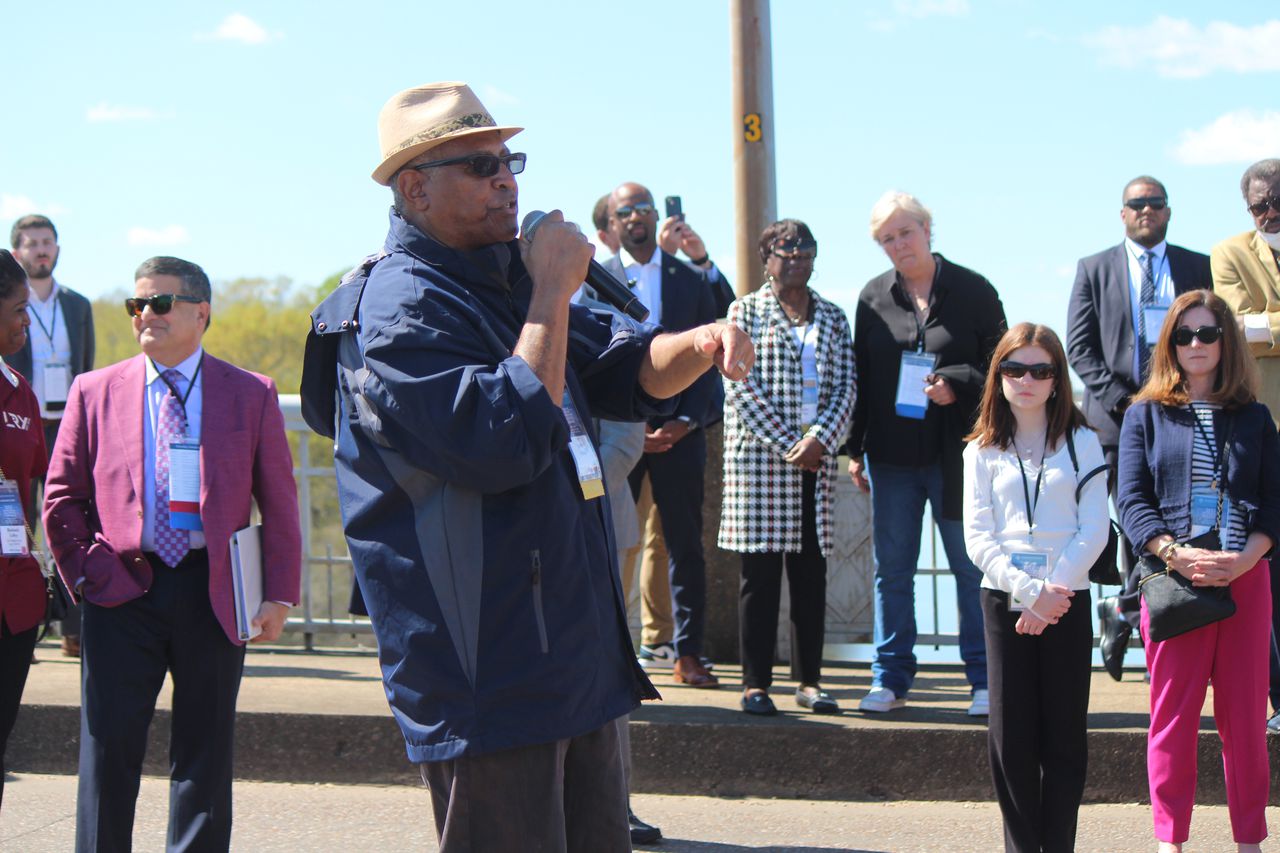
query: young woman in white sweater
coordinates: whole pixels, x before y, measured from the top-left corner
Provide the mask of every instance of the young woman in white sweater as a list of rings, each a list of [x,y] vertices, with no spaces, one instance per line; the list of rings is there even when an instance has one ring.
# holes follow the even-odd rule
[[[981,600],[984,616],[990,694],[989,751],[993,780],[1003,815],[1006,851],[1073,851],[1077,816],[1087,769],[1086,734],[1092,640],[1088,571],[1107,542],[1108,524],[1106,467],[1100,444],[1072,400],[1065,352],[1056,334],[1046,326],[1023,323],[1008,330],[993,353],[976,424],[964,454],[964,524],[967,552],[983,574]]]

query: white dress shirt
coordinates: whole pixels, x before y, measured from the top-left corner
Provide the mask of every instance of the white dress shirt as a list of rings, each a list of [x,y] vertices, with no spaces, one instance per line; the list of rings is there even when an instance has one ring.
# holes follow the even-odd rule
[[[165,396],[171,392],[161,375],[166,366],[156,364],[147,357],[145,379],[146,383],[144,429],[144,486],[143,507],[144,519],[141,546],[143,551],[154,551],[156,439],[160,407]],[[175,367],[182,374],[184,381],[179,383],[178,392],[185,395],[194,377],[195,384],[186,400],[186,437],[199,441],[201,432],[203,369],[196,375],[204,351],[201,346],[194,353]],[[206,545],[203,531],[190,531],[190,548],[202,548]]]
[[[30,289],[28,304],[31,320],[28,333],[31,342],[32,364],[32,387],[39,402],[41,418],[52,420],[60,419],[63,414],[62,410],[49,411],[45,407],[45,388],[44,375],[45,365],[50,362],[70,364],[71,350],[65,315],[57,301],[59,288],[55,280],[47,300],[40,300],[34,289]],[[71,379],[68,368],[68,384]]]
[[[1139,318],[1141,310],[1141,287],[1143,275],[1142,255],[1148,251],[1153,252],[1152,267],[1155,289],[1155,305],[1167,307],[1171,305],[1176,296],[1167,256],[1167,241],[1162,241],[1150,250],[1125,237],[1124,242],[1128,264],[1130,292],[1131,320],[1134,336],[1133,377],[1141,377],[1140,360],[1141,342],[1138,338]],[[1160,330],[1147,328],[1147,343],[1154,345]]]
[[[660,248],[655,247],[652,255],[647,263],[642,263],[637,260],[626,250],[618,257],[623,263],[626,277],[637,282],[634,289],[638,298],[650,311],[649,324],[660,324],[662,320],[662,253]]]
[[[1048,553],[1049,580],[1075,590],[1089,589],[1088,571],[1107,543],[1109,522],[1106,472],[1093,477],[1084,488],[1078,507],[1075,498],[1077,479],[1065,441],[1044,460],[1044,472],[1038,503],[1034,494],[1038,467],[1023,461],[1034,507],[1034,538],[1029,521],[1023,477],[1013,445],[1007,450],[995,446],[979,448],[976,441],[969,443],[964,452],[964,530],[967,553],[984,575],[981,587],[1008,592],[1023,602],[1034,604],[1045,584],[1014,566],[1009,556],[1013,552],[1036,550]],[[1094,431],[1082,427],[1073,437],[1081,477],[1104,463],[1103,452]]]

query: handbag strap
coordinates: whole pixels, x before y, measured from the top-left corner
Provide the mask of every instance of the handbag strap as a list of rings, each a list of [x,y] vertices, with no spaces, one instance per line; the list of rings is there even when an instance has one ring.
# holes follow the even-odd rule
[[[1077,478],[1077,487],[1075,493],[1075,497],[1078,505],[1084,486],[1092,479],[1099,474],[1109,471],[1109,466],[1105,463],[1093,469],[1081,477],[1078,461],[1071,430],[1068,430],[1065,435],[1067,446],[1073,469]]]
[[[31,555],[36,561],[43,576],[49,581],[52,577],[52,570],[46,565],[46,556],[43,551],[39,548],[31,527],[24,512],[22,513],[25,532],[30,544]],[[0,466],[0,481],[4,481],[9,479],[5,473],[2,466]]]

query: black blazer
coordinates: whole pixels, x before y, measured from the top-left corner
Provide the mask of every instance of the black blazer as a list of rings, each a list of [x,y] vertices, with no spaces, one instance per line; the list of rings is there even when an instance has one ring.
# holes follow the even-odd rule
[[[1084,413],[1105,448],[1119,445],[1120,428],[1129,397],[1138,390],[1138,381],[1133,375],[1133,362],[1136,333],[1132,320],[1128,263],[1125,245],[1121,244],[1080,260],[1069,304],[1066,348],[1070,365],[1084,384]],[[1165,251],[1176,295],[1196,289],[1212,289],[1209,256],[1170,244]]]
[[[661,325],[666,332],[681,332],[716,320],[716,301],[709,283],[703,274],[695,271],[678,259],[663,251],[661,272],[662,304]],[[687,416],[702,426],[717,422],[722,418],[723,390],[717,370],[709,370],[683,392],[672,416],[650,420],[651,426],[657,427],[673,417]],[[627,281],[622,261],[615,255],[602,265],[620,281]],[[587,285],[584,290],[588,297],[598,299],[598,295]],[[657,322],[658,318],[651,317],[649,322]]]
[[[65,319],[71,351],[70,364],[73,377],[92,370],[95,356],[95,340],[91,304],[84,296],[58,283],[57,288],[58,314]],[[43,334],[39,328],[33,316],[27,338],[21,350],[5,361],[29,381],[33,381],[33,371],[31,334]]]

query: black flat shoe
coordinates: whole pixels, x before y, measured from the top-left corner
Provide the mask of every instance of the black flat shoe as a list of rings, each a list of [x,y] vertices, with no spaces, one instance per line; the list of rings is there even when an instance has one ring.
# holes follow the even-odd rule
[[[631,843],[648,845],[658,843],[663,837],[660,829],[641,820],[629,809],[628,813]]]
[[[1101,659],[1108,674],[1116,681],[1122,680],[1124,656],[1132,631],[1131,624],[1119,613],[1117,598],[1107,597],[1099,600],[1096,606],[1100,625],[1100,646]]]
[[[763,716],[773,716],[777,714],[777,709],[773,702],[766,693],[757,693],[742,697],[741,704],[742,710],[747,714]]]
[[[832,696],[824,690],[819,690],[814,694],[806,693],[802,688],[798,688],[795,696],[797,705],[818,714],[835,714],[839,712],[839,706]]]

